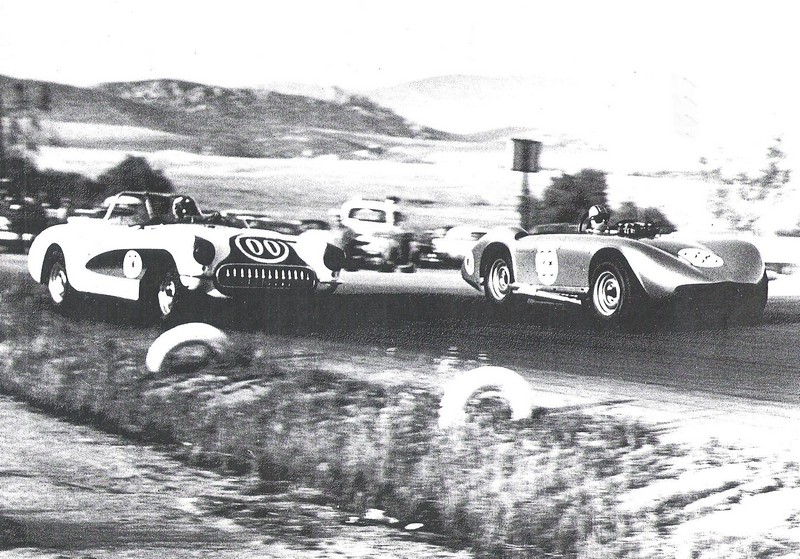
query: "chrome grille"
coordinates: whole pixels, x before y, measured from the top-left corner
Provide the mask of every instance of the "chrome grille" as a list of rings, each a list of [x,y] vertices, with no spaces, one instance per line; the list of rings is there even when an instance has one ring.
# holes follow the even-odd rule
[[[253,264],[224,264],[217,269],[216,276],[218,285],[223,288],[266,289],[313,289],[317,281],[316,275],[310,268],[296,266]]]

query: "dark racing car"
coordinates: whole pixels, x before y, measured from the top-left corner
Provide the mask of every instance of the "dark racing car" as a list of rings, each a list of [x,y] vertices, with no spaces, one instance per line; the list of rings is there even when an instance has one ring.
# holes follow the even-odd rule
[[[530,234],[519,228],[501,228],[491,231],[478,241],[462,264],[462,276],[473,287],[484,292],[486,298],[492,305],[503,306],[515,299],[527,299],[583,305],[598,322],[608,325],[616,325],[630,321],[652,302],[689,299],[717,307],[724,306],[745,324],[759,321],[766,305],[768,288],[765,266],[759,251],[753,244],[740,240],[688,240],[675,235],[659,236],[657,228],[649,223],[621,222],[610,228],[608,224],[608,211],[595,205],[581,220],[574,233]]]

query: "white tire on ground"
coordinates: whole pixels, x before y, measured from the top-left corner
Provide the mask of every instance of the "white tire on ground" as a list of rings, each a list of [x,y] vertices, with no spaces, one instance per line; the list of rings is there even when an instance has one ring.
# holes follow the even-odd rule
[[[535,393],[531,385],[519,374],[509,369],[495,366],[483,366],[457,375],[446,384],[443,396],[440,403],[439,424],[440,429],[465,424],[468,418],[466,408],[471,399],[481,395],[501,398],[507,402],[511,411],[511,419],[516,421],[530,417],[534,406]]]
[[[231,350],[231,344],[227,335],[217,328],[208,324],[195,322],[182,324],[164,332],[151,344],[146,357],[146,365],[148,370],[153,373],[161,372],[162,368],[167,360],[177,351],[188,346],[203,346],[216,360],[224,360]]]

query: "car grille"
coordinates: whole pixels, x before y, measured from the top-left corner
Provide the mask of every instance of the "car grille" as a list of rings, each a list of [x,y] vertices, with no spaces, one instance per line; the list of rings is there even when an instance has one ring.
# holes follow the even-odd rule
[[[309,268],[296,266],[253,264],[223,264],[218,269],[216,273],[217,284],[222,288],[231,289],[241,288],[246,289],[260,289],[277,290],[288,289],[309,290],[315,288],[317,281],[316,274]]]

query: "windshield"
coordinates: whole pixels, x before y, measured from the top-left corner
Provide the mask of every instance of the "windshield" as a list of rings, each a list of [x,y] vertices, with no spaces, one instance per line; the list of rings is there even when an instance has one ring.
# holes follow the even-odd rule
[[[386,211],[369,208],[355,208],[349,211],[348,218],[355,219],[361,221],[384,223],[386,222]]]
[[[191,222],[202,216],[194,200],[187,196],[156,195],[140,193],[126,194],[119,195],[114,201],[108,219],[112,221],[126,225],[141,225],[159,223],[175,223],[185,221]]]

